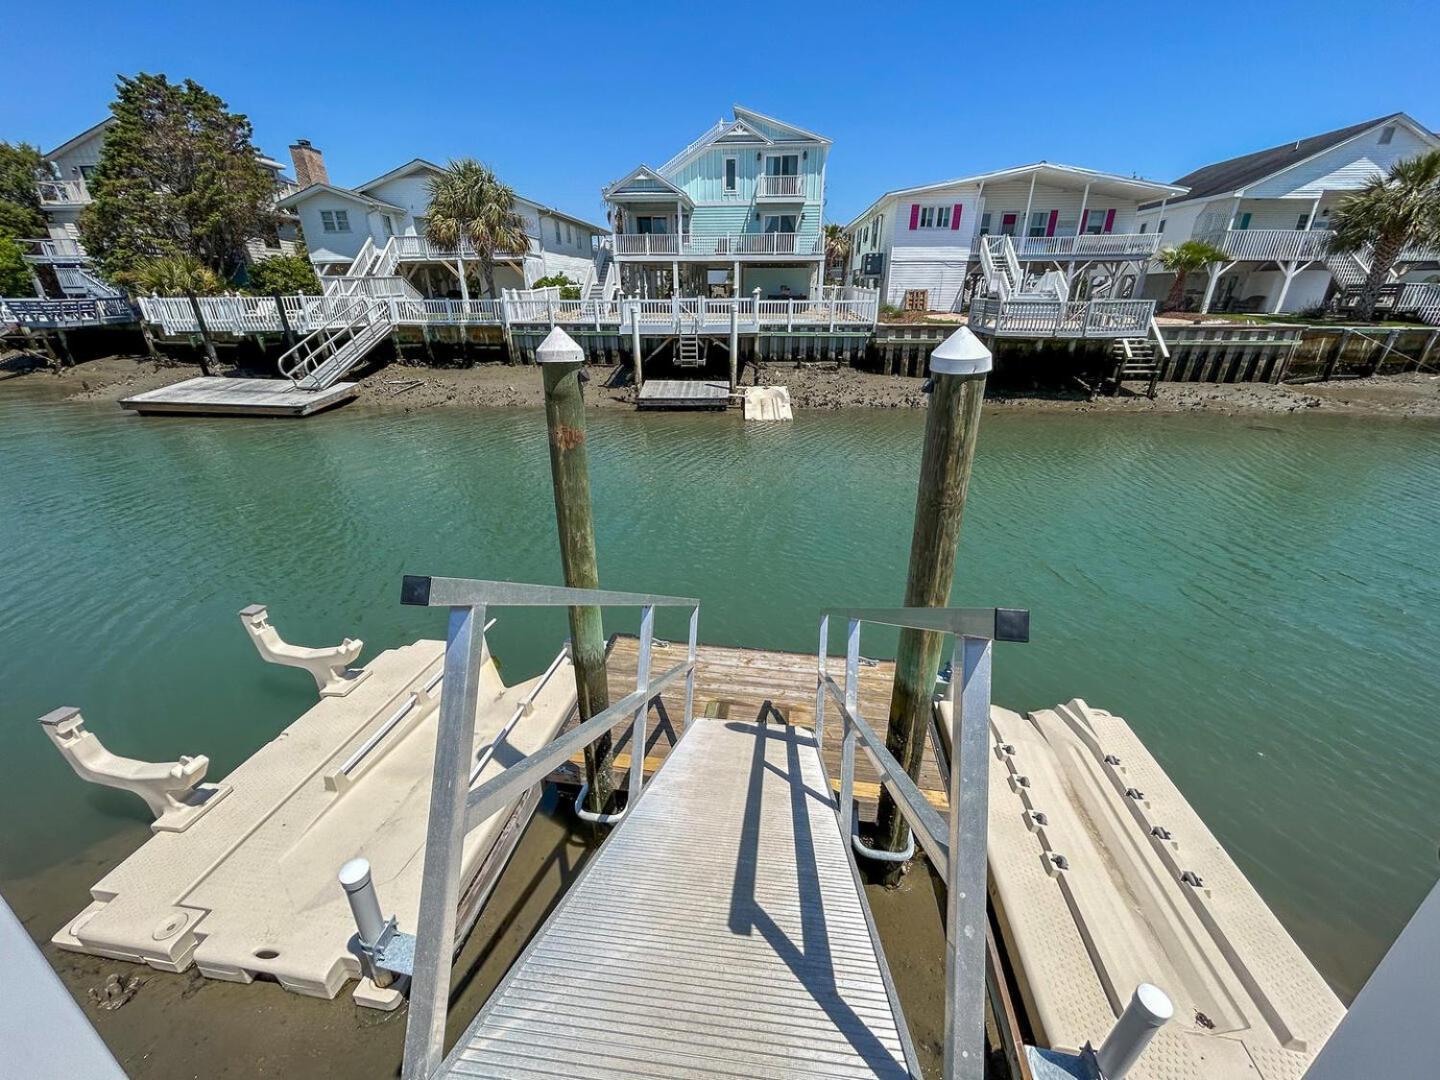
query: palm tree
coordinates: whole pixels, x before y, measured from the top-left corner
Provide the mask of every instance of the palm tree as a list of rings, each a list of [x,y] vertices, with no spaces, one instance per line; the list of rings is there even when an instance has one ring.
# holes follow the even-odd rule
[[[140,293],[165,296],[198,295],[213,295],[222,291],[223,282],[214,272],[192,255],[180,255],[156,257],[140,260],[134,269],[124,277],[124,282]]]
[[[524,219],[514,210],[515,192],[499,180],[491,169],[476,160],[469,158],[450,162],[446,172],[430,181],[430,199],[426,228],[427,240],[441,248],[458,248],[468,241],[480,263],[486,287],[491,297],[498,296],[493,273],[497,256],[503,254],[524,254],[530,245]]]
[[[1375,173],[1362,187],[1341,200],[1333,219],[1334,233],[1330,248],[1342,252],[1357,252],[1370,247],[1372,260],[1356,308],[1356,317],[1363,321],[1372,319],[1381,288],[1388,280],[1392,269],[1407,246],[1440,246],[1440,149],[1393,163],[1385,177]]]
[[[1164,270],[1175,274],[1175,279],[1164,302],[1164,310],[1174,311],[1179,310],[1184,298],[1186,280],[1189,273],[1202,270],[1212,263],[1226,261],[1228,257],[1223,250],[1205,241],[1189,240],[1175,247],[1165,248],[1159,252],[1158,259]]]
[[[824,226],[824,246],[827,271],[833,266],[841,267],[843,277],[843,268],[851,250],[851,238],[841,225],[830,223]]]

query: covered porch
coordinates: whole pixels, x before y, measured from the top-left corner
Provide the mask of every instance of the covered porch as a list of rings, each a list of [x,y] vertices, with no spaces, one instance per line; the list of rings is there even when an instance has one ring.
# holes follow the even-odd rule
[[[618,263],[620,294],[645,299],[668,299],[675,296],[688,297],[727,298],[759,296],[762,300],[801,300],[819,295],[823,262],[819,258],[793,262],[761,261],[734,258],[726,261],[672,260],[668,262],[623,261]]]

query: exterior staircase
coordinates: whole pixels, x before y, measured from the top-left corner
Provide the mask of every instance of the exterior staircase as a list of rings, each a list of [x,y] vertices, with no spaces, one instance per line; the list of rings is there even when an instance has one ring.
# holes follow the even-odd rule
[[[676,339],[675,366],[683,368],[696,368],[703,367],[705,363],[705,354],[698,337],[693,335],[683,335]]]
[[[332,300],[330,324],[310,334],[280,358],[279,365],[281,375],[291,380],[297,389],[318,391],[331,387],[359,363],[392,329],[388,305],[363,295]]]
[[[1152,317],[1150,336],[1138,338],[1123,338],[1112,341],[1110,349],[1115,363],[1110,380],[1112,393],[1118,393],[1122,382],[1143,380],[1147,382],[1146,396],[1153,400],[1163,365],[1169,354],[1158,326]]]
[[[607,300],[613,297],[615,285],[614,264],[609,246],[606,244],[599,249],[594,260],[594,277],[587,290],[584,298],[588,300]]]
[[[54,269],[57,281],[66,298],[83,299],[114,299],[122,296],[121,291],[101,280],[83,266],[62,266],[56,265]]]
[[[989,235],[983,238],[980,250],[981,262],[988,290],[991,295],[1003,300],[1020,293],[1023,287],[1023,275],[1019,266],[1018,255],[1009,235]]]
[[[1363,260],[1358,253],[1331,251],[1325,256],[1325,264],[1331,273],[1336,283],[1343,289],[1363,285],[1368,276],[1370,267],[1367,259]]]

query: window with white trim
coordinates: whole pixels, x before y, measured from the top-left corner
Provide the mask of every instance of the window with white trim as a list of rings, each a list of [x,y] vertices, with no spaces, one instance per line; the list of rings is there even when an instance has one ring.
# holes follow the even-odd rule
[[[724,160],[724,181],[723,190],[727,193],[735,193],[738,189],[738,158],[734,156],[727,156]]]
[[[872,249],[878,249],[880,245],[883,219],[883,215],[877,215],[872,226]]]
[[[935,227],[935,214],[936,208],[932,206],[921,206],[919,216],[919,228],[926,229]]]
[[[991,229],[991,215],[988,211],[981,214],[979,233],[981,237],[989,234]]]
[[[347,210],[321,210],[322,231],[326,233],[350,233],[350,227]]]
[[[947,205],[936,208],[936,228],[947,229],[950,227],[951,206]]]

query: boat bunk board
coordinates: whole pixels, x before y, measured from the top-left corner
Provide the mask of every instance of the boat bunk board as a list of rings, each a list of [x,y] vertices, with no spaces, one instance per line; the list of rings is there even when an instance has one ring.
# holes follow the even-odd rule
[[[1077,700],[1025,716],[993,706],[988,859],[991,899],[1037,1045],[1073,1054],[1111,1029],[1138,983],[1153,983],[1171,997],[1176,1017],[1161,1029],[1129,1075],[1129,1080],[1297,1080],[1345,1014],[1343,1005],[1124,719]],[[949,703],[940,706],[940,729],[949,730]]]
[[[183,831],[159,831],[92,888],[93,901],[52,938],[62,948],[178,971],[194,966],[207,977],[246,983],[263,974],[295,992],[332,999],[362,968],[349,946],[356,927],[336,871],[350,858],[362,856],[371,860],[378,897],[402,925],[416,925],[442,680],[443,641],[422,640],[378,655],[349,694],[324,698],[224,779],[229,792]],[[478,785],[551,740],[575,706],[575,685],[569,657],[560,657],[544,676],[506,688],[487,652],[480,682],[471,784]],[[462,939],[536,805],[538,788],[466,835],[461,880],[472,883],[458,925]],[[393,1009],[401,996],[363,978],[354,995],[359,1004]],[[494,754],[484,753],[513,720]]]

